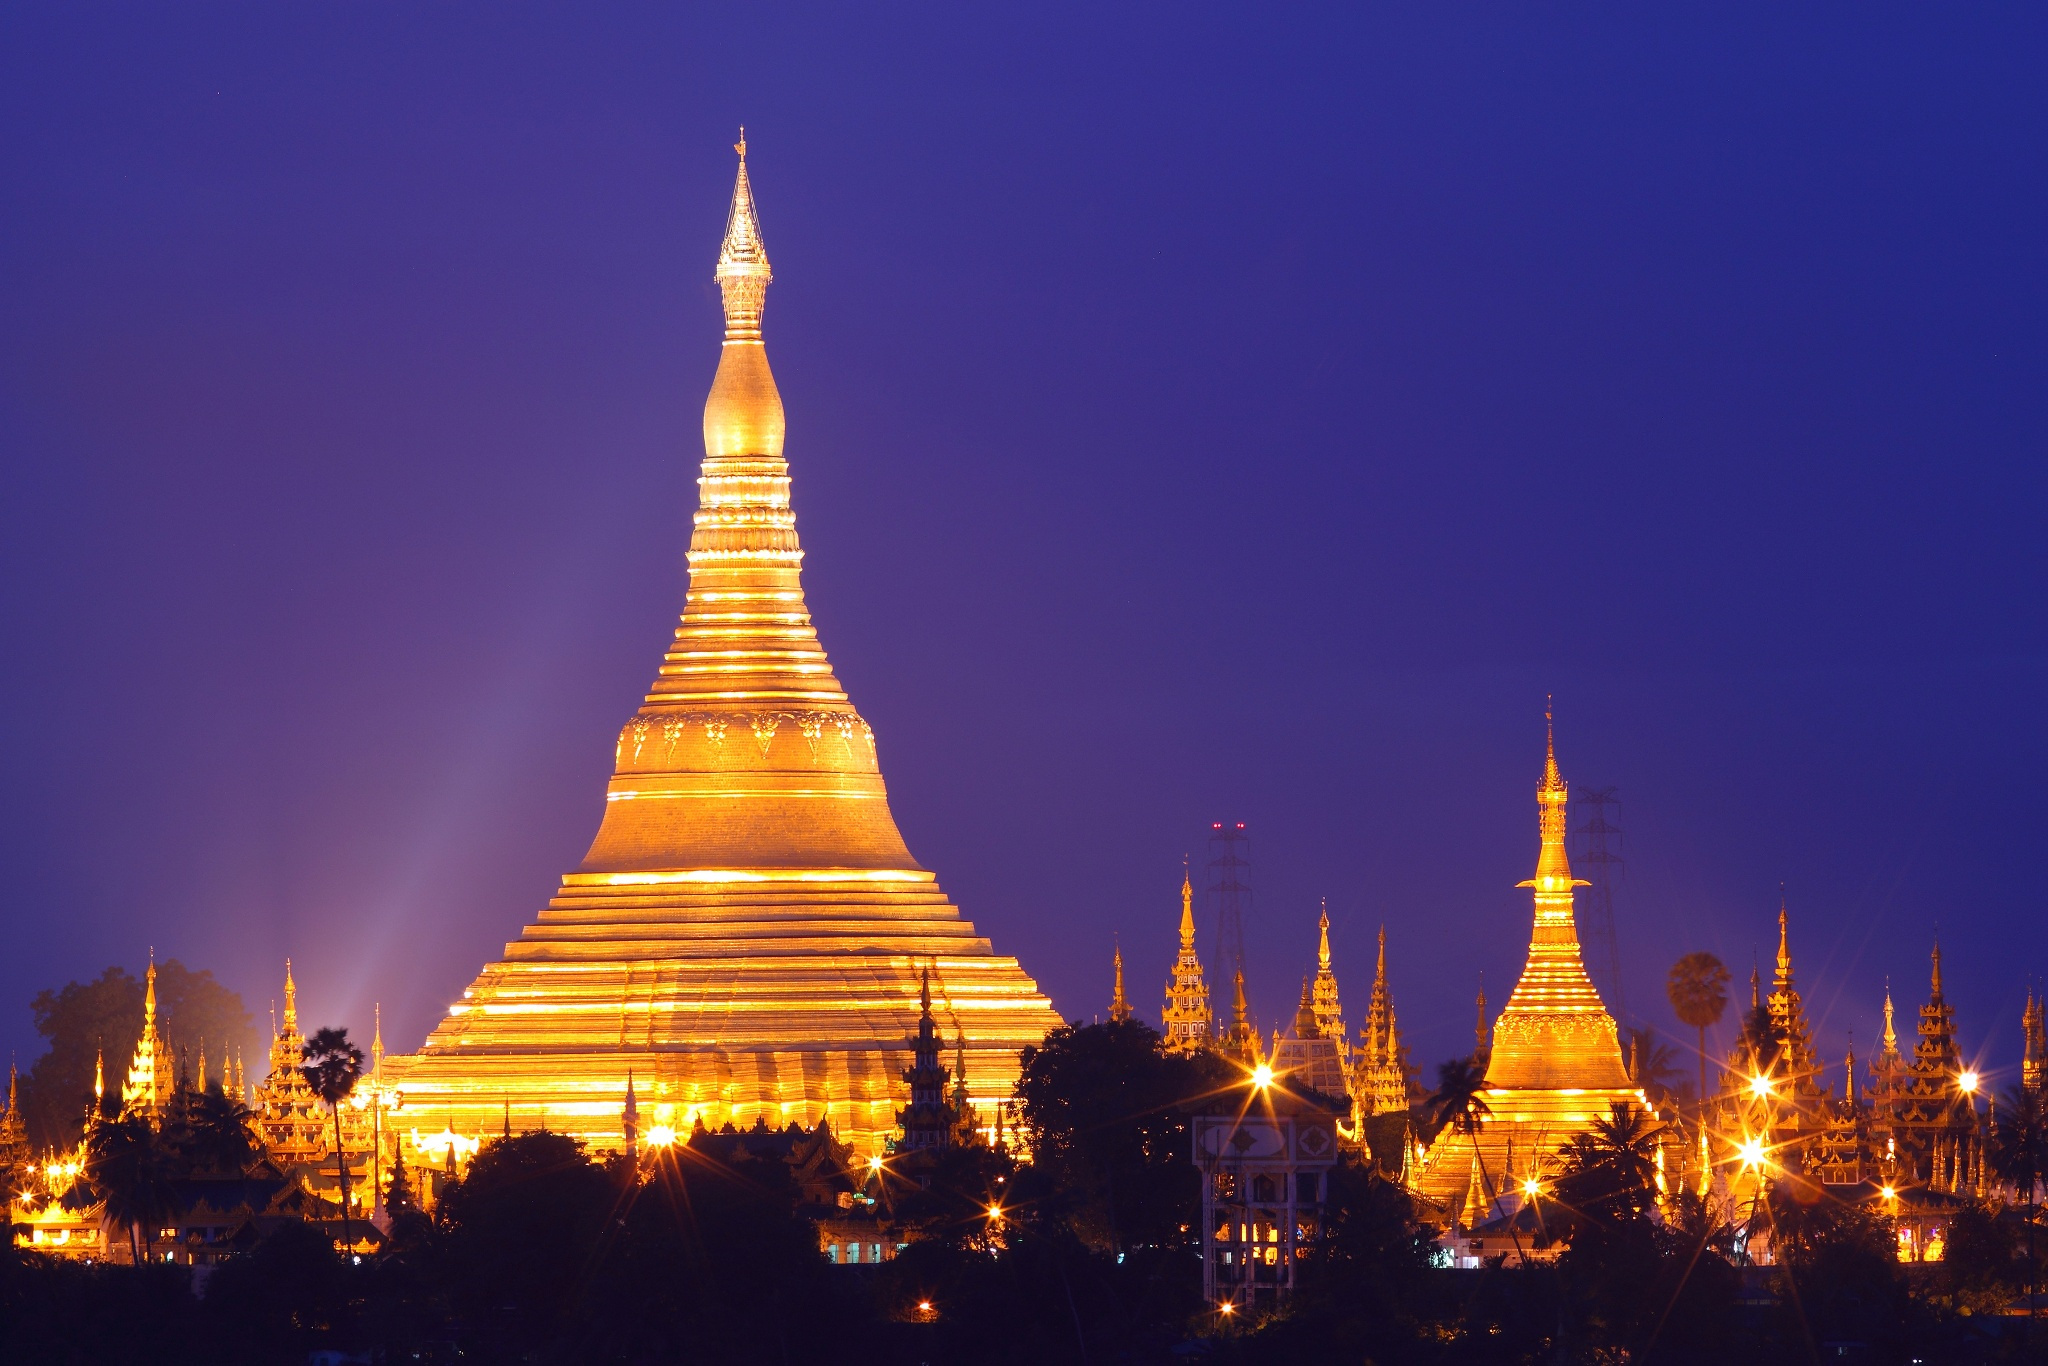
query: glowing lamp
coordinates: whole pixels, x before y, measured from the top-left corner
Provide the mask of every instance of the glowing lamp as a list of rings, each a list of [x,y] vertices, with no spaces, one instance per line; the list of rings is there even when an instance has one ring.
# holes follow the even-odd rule
[[[993,1223],[999,1223],[1002,1219],[1003,1215],[1003,1211],[1000,1205],[991,1203],[987,1208],[987,1213],[989,1220]]]
[[[1750,1082],[1750,1089],[1754,1095],[1759,1097],[1768,1096],[1771,1091],[1771,1083],[1769,1077],[1759,1075],[1752,1078]]]
[[[921,1300],[917,1306],[920,1312],[928,1314],[932,1311],[932,1303],[928,1300]]]
[[[1979,1083],[1979,1074],[1973,1070],[1964,1070],[1958,1077],[1959,1088],[1966,1094],[1973,1094],[1977,1091]]]
[[[1521,1188],[1524,1195],[1532,1198],[1538,1196],[1541,1192],[1541,1182],[1532,1177],[1524,1180],[1521,1184]]]
[[[1880,1194],[1883,1199],[1888,1201],[1896,1199],[1896,1191],[1894,1187],[1890,1185],[1886,1185],[1881,1188]]]
[[[671,1125],[657,1124],[648,1129],[647,1141],[650,1146],[658,1148],[671,1147],[676,1141],[676,1131]]]
[[[1252,1081],[1254,1086],[1262,1089],[1270,1086],[1274,1076],[1272,1069],[1269,1064],[1261,1063],[1256,1066],[1252,1073]]]
[[[1235,1308],[1234,1303],[1227,1301],[1220,1304],[1219,1311],[1222,1315],[1226,1316],[1233,1315]]]
[[[1764,1145],[1760,1139],[1750,1138],[1739,1144],[1738,1151],[1745,1167],[1762,1167],[1764,1160]]]
[[[884,1158],[879,1154],[870,1157],[867,1165],[870,1172],[878,1174],[884,1170]]]

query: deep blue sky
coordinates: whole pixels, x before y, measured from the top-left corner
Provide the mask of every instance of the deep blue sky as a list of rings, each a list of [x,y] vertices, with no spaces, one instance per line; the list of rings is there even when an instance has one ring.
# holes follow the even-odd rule
[[[1622,790],[1628,872],[1616,898],[1629,1004],[1661,1024],[1664,967],[1704,947],[1745,973],[1787,885],[1802,981],[1828,1056],[1871,1042],[1887,974],[1910,1022],[1937,924],[1965,1045],[2013,1063],[2026,975],[2045,971],[2048,362],[2048,14],[2037,7],[1275,9],[873,8],[137,7],[12,6],[0,29],[0,916],[0,1043],[32,1058],[32,991],[157,951],[217,970],[262,1017],[289,952],[311,1022],[367,1026],[377,999],[402,1049],[542,903],[593,833],[615,733],[650,679],[676,610],[719,315],[710,275],[744,121],[775,274],[767,332],[785,397],[811,603],[840,675],[877,729],[896,811],[914,852],[1069,1016],[1103,1009],[1112,931],[1151,1010],[1171,954],[1180,860],[1215,818],[1253,831],[1252,999],[1268,1025],[1290,1011],[1325,895],[1351,1015],[1363,1018],[1373,926],[1389,924],[1399,1016],[1424,1064],[1469,1045],[1474,979],[1502,997],[1526,944],[1544,693],[1555,692],[1566,777]]]

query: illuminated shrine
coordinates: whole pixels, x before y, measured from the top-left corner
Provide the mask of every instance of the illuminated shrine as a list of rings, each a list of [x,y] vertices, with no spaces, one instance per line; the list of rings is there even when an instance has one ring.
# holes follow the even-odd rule
[[[863,1151],[880,1150],[905,1103],[922,976],[929,972],[933,1011],[945,1035],[965,1038],[961,1054],[972,1102],[991,1113],[1011,1095],[1020,1052],[1061,1021],[1015,959],[997,954],[908,851],[890,811],[873,732],[834,675],[805,604],[781,399],[764,350],[761,317],[770,274],[741,141],[736,185],[716,274],[726,315],[723,348],[703,417],[704,452],[683,616],[643,704],[620,732],[601,825],[583,863],[564,877],[556,896],[454,1004],[417,1054],[386,1059],[386,1082],[403,1093],[405,1112],[450,1135],[544,1127],[621,1148],[629,1072],[640,1124],[686,1133],[694,1126],[820,1124]]]
[[[1536,876],[1521,884],[1533,890],[1534,920],[1528,957],[1522,976],[1494,1025],[1481,1099],[1487,1109],[1474,1138],[1451,1127],[1440,1133],[1410,1177],[1412,1187],[1441,1208],[1454,1211],[1469,1204],[1475,1180],[1488,1189],[1487,1203],[1533,1174],[1573,1137],[1620,1103],[1645,1106],[1645,1098],[1627,1073],[1614,1021],[1585,970],[1575,926],[1574,889],[1586,883],[1572,877],[1565,846],[1567,788],[1556,762],[1553,740],[1547,743],[1544,776],[1538,790],[1540,850]]]

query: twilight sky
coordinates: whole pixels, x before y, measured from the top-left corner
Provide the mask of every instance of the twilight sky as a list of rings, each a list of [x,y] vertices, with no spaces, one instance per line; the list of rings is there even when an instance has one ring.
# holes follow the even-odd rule
[[[1396,1005],[1419,1063],[1468,1048],[1475,981],[1502,1000],[1526,946],[1545,692],[1555,693],[1565,777],[1620,789],[1627,869],[1615,897],[1629,1011],[1664,1027],[1663,970],[1690,949],[1769,961],[1780,882],[1824,1056],[1872,1044],[1886,976],[1910,1024],[1937,927],[1965,1048],[2012,1067],[2027,975],[2046,972],[2048,268],[2048,14],[2037,6],[1776,8],[1230,7],[910,7],[14,7],[0,50],[0,369],[0,1045],[33,1059],[32,992],[157,952],[216,970],[262,1019],[290,953],[309,1023],[368,1027],[373,1000],[403,1050],[544,901],[594,833],[616,732],[646,688],[680,603],[702,407],[720,336],[713,267],[743,121],[775,275],[765,325],[784,398],[810,601],[839,675],[877,731],[895,810],[914,853],[1070,1017],[1104,1009],[1113,931],[1149,1014],[1171,958],[1180,863],[1215,819],[1252,832],[1251,999],[1267,1028],[1291,1012],[1325,895],[1349,1016],[1363,1021],[1373,928],[1388,924]]]

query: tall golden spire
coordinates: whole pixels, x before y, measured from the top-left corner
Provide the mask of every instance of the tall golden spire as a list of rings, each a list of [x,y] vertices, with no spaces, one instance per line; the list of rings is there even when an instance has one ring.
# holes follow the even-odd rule
[[[1109,1011],[1111,1020],[1121,1023],[1131,1018],[1133,1012],[1126,995],[1124,976],[1124,967],[1119,943],[1114,946],[1113,961],[1114,975],[1113,996]]]
[[[296,1001],[296,990],[291,961],[288,957],[286,961],[285,1001],[282,1031],[289,1034],[298,1032]]]
[[[1536,795],[1539,808],[1539,857],[1535,876],[1517,885],[1533,890],[1534,922],[1526,966],[1495,1027],[1487,1077],[1489,1087],[1630,1090],[1621,1053],[1616,1026],[1584,968],[1575,927],[1574,890],[1588,883],[1571,875],[1565,844],[1567,789],[1556,760],[1552,711],[1547,703],[1545,768]]]
[[[169,1047],[159,1033],[157,1022],[156,973],[152,948],[146,976],[144,1028],[122,1090],[123,1112],[144,1116],[154,1123],[171,1095],[175,1081],[175,1070]]]
[[[1312,999],[1319,1035],[1335,1040],[1340,1063],[1349,1065],[1350,1043],[1342,1016],[1337,982],[1334,974],[1329,939],[1329,920],[1325,899],[1319,917],[1318,967],[1314,980]]]
[[[1196,931],[1192,908],[1191,875],[1184,869],[1179,928],[1179,952],[1167,983],[1162,1013],[1163,1047],[1178,1053],[1191,1054],[1213,1042],[1213,1019],[1205,976],[1195,946]]]
[[[1379,929],[1375,975],[1365,1023],[1354,1056],[1352,1092],[1360,1117],[1404,1110],[1408,1102],[1408,1074],[1392,1000],[1387,967],[1386,932],[1384,924]]]

